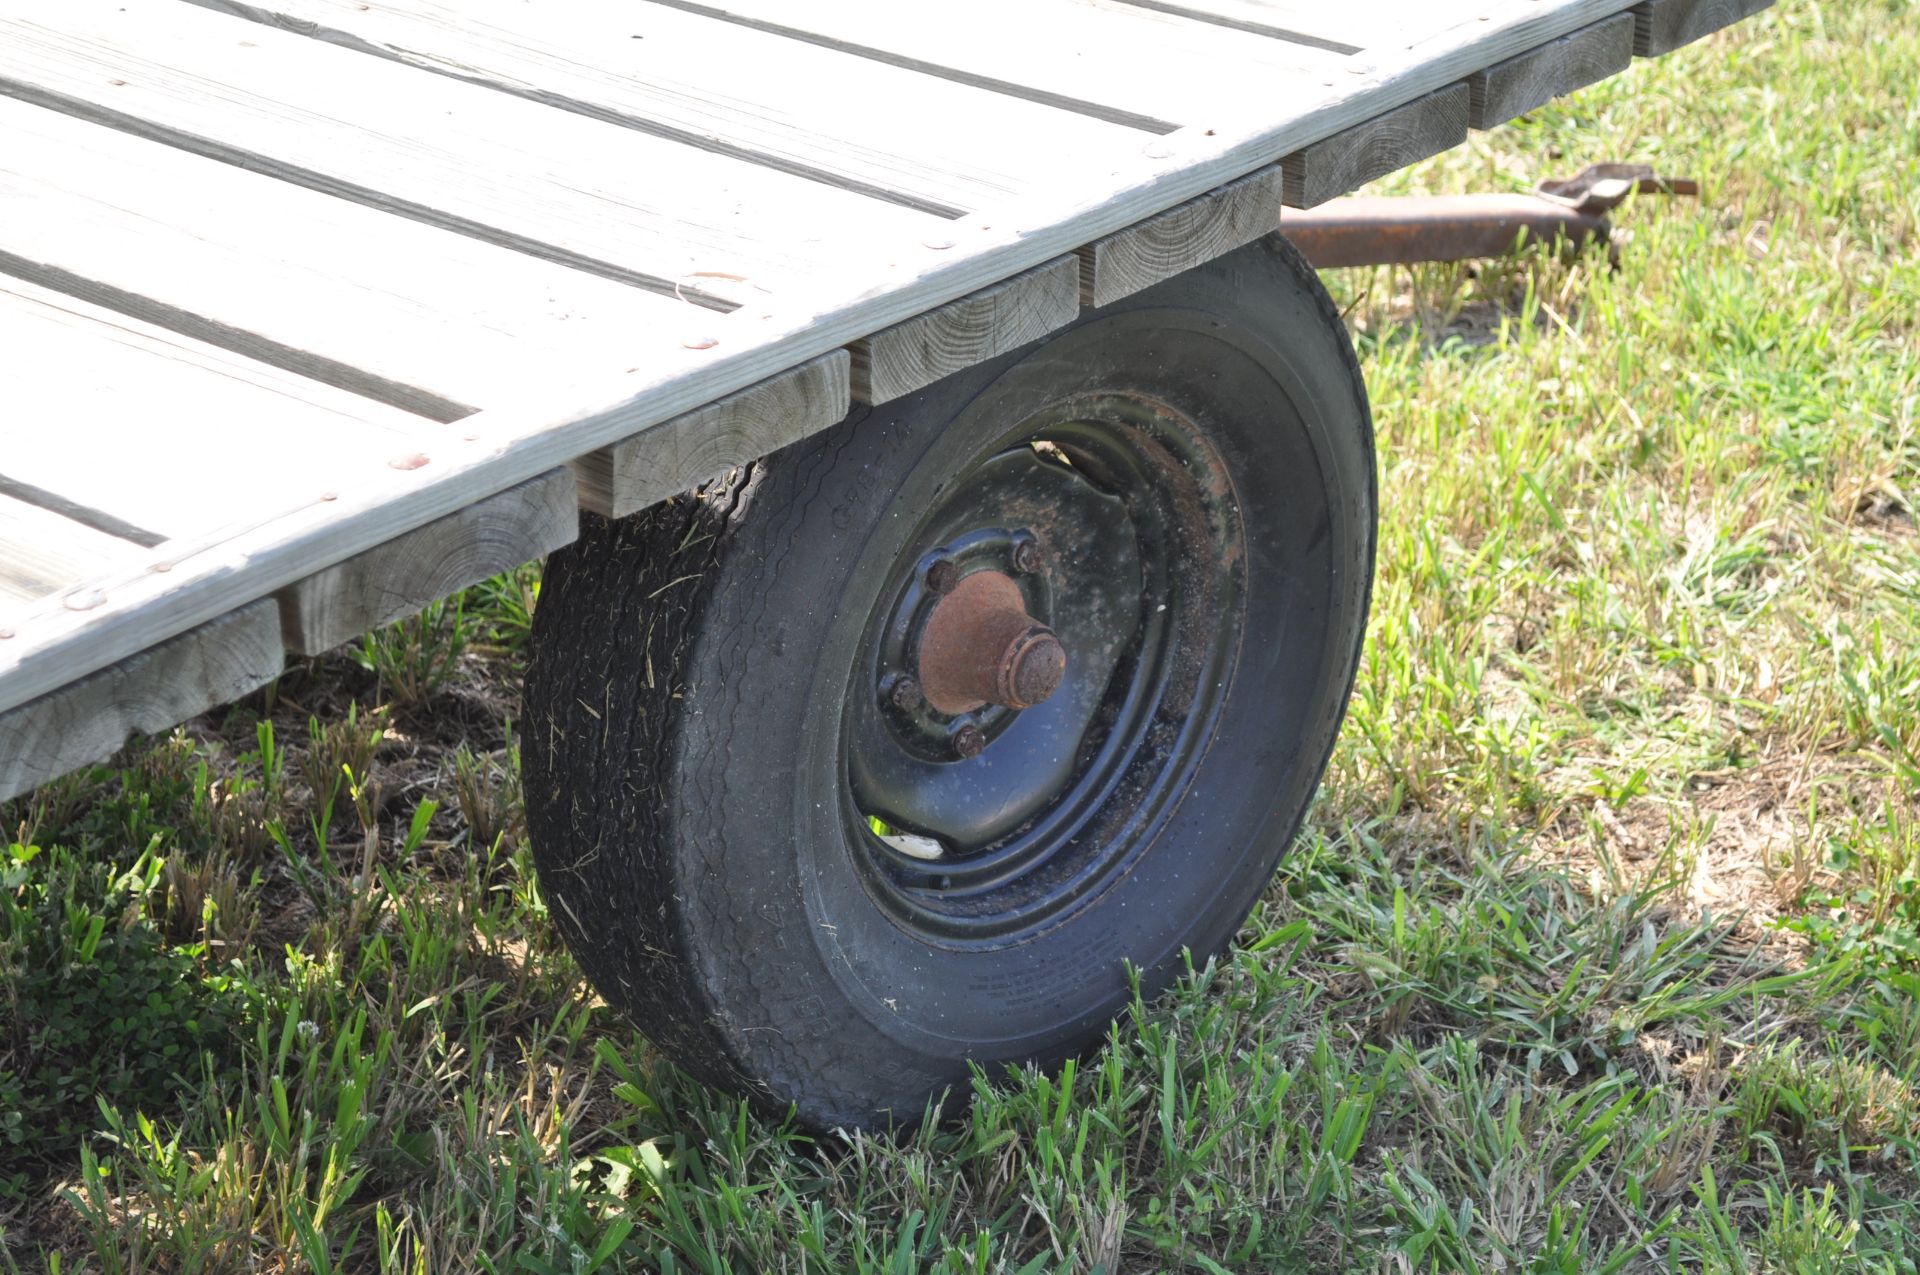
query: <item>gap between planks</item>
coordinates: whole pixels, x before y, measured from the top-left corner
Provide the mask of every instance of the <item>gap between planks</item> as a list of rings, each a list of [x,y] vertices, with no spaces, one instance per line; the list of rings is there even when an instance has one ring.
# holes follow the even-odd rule
[[[414,66],[186,4],[66,0],[13,17],[0,3],[0,91],[125,132],[706,308],[727,311],[818,271],[833,231],[858,227],[853,243],[913,242],[943,225],[942,220],[819,183]],[[778,220],[741,218],[741,208],[779,208]],[[479,0],[464,0],[473,23],[484,23]]]
[[[420,0],[371,6],[352,0],[194,0],[203,6],[349,51],[671,142],[680,147],[944,219],[958,218],[1057,182],[1063,164],[1112,162],[1138,146],[1136,131],[856,57],[657,5],[606,5],[587,0]],[[614,180],[677,193],[706,184],[695,173],[664,185],[644,162]],[[1045,136],[1048,146],[1008,147],[1003,138]],[[644,194],[635,207],[643,214],[658,203]],[[800,210],[791,203],[781,210],[790,219]]]

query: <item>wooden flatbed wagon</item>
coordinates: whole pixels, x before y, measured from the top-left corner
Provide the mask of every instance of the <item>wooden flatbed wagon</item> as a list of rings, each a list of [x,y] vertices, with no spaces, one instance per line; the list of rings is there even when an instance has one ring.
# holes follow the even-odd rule
[[[1371,568],[1374,471],[1364,393],[1335,315],[1273,227],[1305,208],[1762,8],[1768,0],[997,0],[934,7],[883,0],[0,0],[0,797],[14,795],[274,679],[287,653],[319,652],[496,572],[552,552],[525,706],[530,814],[548,893],[595,983],[687,1065],[831,1124],[906,1115],[981,1059],[1063,1056],[1100,1033],[1123,993],[1122,959],[1164,978],[1183,947],[1217,949],[1256,898],[1317,783],[1357,657]]]

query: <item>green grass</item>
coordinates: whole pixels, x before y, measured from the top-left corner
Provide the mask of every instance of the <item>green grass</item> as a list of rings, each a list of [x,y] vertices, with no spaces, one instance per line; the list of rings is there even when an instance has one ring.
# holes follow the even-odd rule
[[[1331,281],[1360,342],[1380,429],[1384,521],[1374,622],[1348,725],[1312,821],[1229,958],[1115,1024],[1109,1047],[1060,1076],[986,1075],[965,1125],[886,1139],[814,1140],[691,1084],[591,997],[545,915],[517,803],[513,681],[537,576],[525,571],[285,677],[271,692],[5,808],[0,890],[0,1266],[64,1271],[798,1271],[1913,1272],[1920,1266],[1920,486],[1920,6],[1787,0],[1757,22],[1570,99],[1388,183],[1395,190],[1510,189],[1605,158],[1645,159],[1703,182],[1705,199],[1632,205],[1620,273],[1594,259],[1342,274]]]

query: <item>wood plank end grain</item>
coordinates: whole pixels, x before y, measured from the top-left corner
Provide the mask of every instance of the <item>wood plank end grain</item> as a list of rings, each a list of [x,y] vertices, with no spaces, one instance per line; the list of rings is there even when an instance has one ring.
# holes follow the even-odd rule
[[[853,398],[868,404],[882,403],[920,389],[944,377],[1027,344],[1075,320],[1080,311],[1081,259],[1071,253],[851,344]]]
[[[236,699],[274,680],[284,667],[279,612],[270,599],[253,602],[22,705],[0,713],[0,801],[18,795],[62,775],[112,756],[132,734],[156,734],[211,708]]]
[[[1275,230],[1279,224],[1285,174],[1280,165],[1272,165],[1078,250],[1082,268],[1081,299],[1086,306],[1103,306],[1204,263]]]
[[[1447,86],[1332,135],[1291,154],[1282,161],[1286,175],[1285,204],[1307,209],[1349,192],[1359,186],[1462,143],[1467,137],[1471,94],[1466,82]]]
[[[574,461],[582,509],[607,518],[625,517],[844,420],[851,405],[851,355],[837,349],[692,412],[676,417]]]
[[[1632,9],[1636,22],[1634,54],[1643,57],[1663,55],[1752,16],[1769,7],[1774,0],[1646,0]]]
[[[1500,63],[1469,78],[1471,127],[1488,130],[1560,97],[1625,70],[1632,61],[1637,23],[1632,13],[1620,13]]]
[[[286,649],[301,655],[318,654],[380,626],[412,614],[436,600],[539,557],[572,541],[578,535],[578,495],[572,470],[555,469],[315,573],[281,591],[277,597]]]

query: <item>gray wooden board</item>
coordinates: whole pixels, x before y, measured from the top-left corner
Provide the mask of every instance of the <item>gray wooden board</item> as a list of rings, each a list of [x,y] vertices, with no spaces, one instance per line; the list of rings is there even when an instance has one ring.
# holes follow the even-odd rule
[[[1080,265],[1077,257],[1062,257],[957,301],[884,330],[849,347],[852,358],[852,392],[855,400],[876,405],[915,391],[946,376],[1025,345],[1075,320],[1080,309]]]
[[[1105,305],[1197,266],[1276,229],[1280,221],[1284,171],[1277,165],[1259,171],[1080,249],[1082,303],[1094,307]]]
[[[133,733],[152,734],[253,691],[279,675],[283,665],[278,613],[271,601],[261,599],[0,714],[0,800],[12,797],[78,768],[110,757]]]
[[[281,625],[287,648],[298,654],[318,654],[373,629],[412,614],[443,597],[551,552],[577,538],[577,488],[571,469],[558,469],[478,502],[307,577],[279,594]]]
[[[625,517],[841,421],[850,408],[850,356],[841,349],[575,460],[582,509],[607,517]]]
[[[562,376],[566,370],[630,365],[652,344],[675,346],[715,315],[709,310],[277,180],[1,96],[0,133],[7,139],[0,189],[8,204],[0,244],[10,272],[60,287],[328,383],[442,419],[522,397],[530,363]]]
[[[1397,47],[1401,48],[1457,24],[1476,20],[1486,9],[1481,5],[1463,5],[1434,0],[1271,0],[1129,0],[1172,11],[1204,13],[1217,22],[1359,57],[1373,57]]]
[[[113,569],[152,559],[152,551],[114,536],[105,534],[51,510],[0,494],[0,627],[7,626],[7,614],[14,605],[71,589]]]
[[[1267,0],[1123,0],[1133,5],[1191,18],[1341,54],[1361,53],[1361,48],[1316,28],[1324,22],[1325,12],[1330,6],[1318,2],[1312,11],[1290,10],[1283,4],[1275,4]]]
[[[1632,14],[1619,14],[1506,61],[1468,78],[1471,95],[1470,126],[1487,130],[1580,88],[1625,70],[1632,62],[1636,23]]]
[[[104,605],[80,617],[42,601],[26,606],[19,638],[0,653],[0,708],[17,704],[350,556],[496,492],[829,352],[1062,256],[1423,96],[1461,83],[1465,77],[1631,7],[1629,0],[1488,0],[1472,6],[1447,4],[1446,15],[1386,49],[1371,49],[1324,82],[1297,77],[1263,99],[1242,95],[1233,110],[1146,143],[1132,156],[1113,158],[1098,182],[1078,168],[1070,178],[949,223],[950,239],[898,250],[868,273],[828,273],[767,306],[720,316],[698,348],[646,346],[633,362],[548,379],[523,401],[479,412],[457,427],[474,435],[471,445],[420,471],[372,476],[330,504],[302,506],[219,547],[177,561],[169,578],[121,578]],[[1043,134],[1006,140],[1051,155],[1050,139]]]
[[[1636,19],[1635,54],[1644,57],[1665,54],[1762,11],[1772,4],[1774,0],[1648,0],[1634,6],[1633,12]]]
[[[870,254],[891,239],[913,242],[943,226],[943,218],[444,76],[425,75],[397,62],[171,0],[0,0],[0,92],[52,103],[130,132],[539,257],[673,295],[736,303],[753,301],[840,258]],[[778,221],[741,214],[761,207],[781,209]]]
[[[908,66],[934,77],[996,87],[998,92],[1155,132],[1199,123],[1303,94],[1345,73],[1342,55],[1106,0],[972,0],[962,9],[940,12],[930,21],[928,8],[891,0],[834,0],[830,3],[795,4],[788,0],[665,0],[737,25],[750,24],[859,55],[870,64]]]
[[[993,205],[1080,172],[1100,173],[1136,150],[1141,136],[1130,129],[1002,95],[652,4],[607,4],[599,0],[381,0],[194,0],[208,8],[244,16],[325,42],[652,134],[680,146],[949,216]],[[1047,146],[1009,145],[1007,139],[1040,138]]]
[[[51,290],[0,275],[0,471],[9,479],[93,508],[168,541],[154,551],[99,564],[110,574],[138,579],[152,565],[172,564],[325,496],[353,491],[368,473],[401,476],[391,463],[424,455],[431,463],[404,472],[419,474],[474,448],[458,431]]]
[[[1310,208],[1464,141],[1468,132],[1470,91],[1465,83],[1448,86],[1297,151],[1283,161],[1286,174],[1285,203],[1291,207]]]

